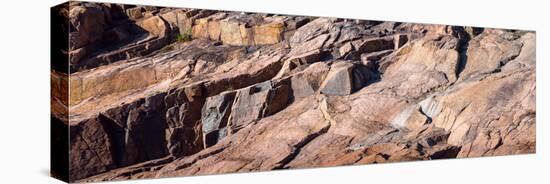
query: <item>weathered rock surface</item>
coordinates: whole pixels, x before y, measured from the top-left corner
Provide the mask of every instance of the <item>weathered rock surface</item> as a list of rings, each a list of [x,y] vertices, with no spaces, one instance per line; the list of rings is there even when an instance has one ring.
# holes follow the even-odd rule
[[[327,64],[322,62],[318,62],[310,65],[302,71],[292,75],[291,80],[291,87],[293,92],[293,96],[295,100],[301,99],[308,96],[314,95],[320,88],[330,68]]]
[[[71,181],[98,181],[137,178],[196,175],[390,162],[534,153],[536,149],[535,131],[536,121],[535,93],[536,89],[535,32],[471,28],[467,27],[288,16],[140,6],[126,6],[86,3],[76,3],[70,15],[74,30],[70,76],[57,72],[52,73],[52,112],[70,127]],[[177,41],[178,34],[187,34],[193,40]],[[64,93],[67,85],[71,93]],[[70,112],[62,112],[67,106]]]
[[[257,120],[269,115],[273,114],[284,108],[291,100],[291,89],[288,83],[288,79],[284,81],[279,81],[275,82],[269,81],[261,83],[242,89],[237,92],[233,106],[231,111],[231,115],[229,121],[229,132],[233,134],[234,133]]]
[[[202,125],[204,148],[209,147],[215,144],[224,137],[228,135],[228,122],[229,116],[232,111],[232,106],[234,102],[235,98],[236,91],[228,91],[212,97],[208,97],[202,111],[202,118],[201,116]]]
[[[250,15],[229,14],[224,12],[220,12],[204,18],[198,19],[194,22],[197,24],[192,27],[192,33],[194,38],[203,38],[222,41],[224,44],[239,45],[262,45],[278,43],[282,41],[286,30],[283,20],[286,17],[265,17]]]
[[[331,68],[326,77],[326,78],[320,87],[323,94],[330,95],[338,95],[342,96],[351,94],[364,86],[369,79],[370,75],[372,75],[366,68],[350,63],[340,61],[336,63],[332,64]]]
[[[69,35],[70,44],[71,48],[79,48],[85,45],[90,44],[100,39],[107,26],[105,20],[105,16],[100,6],[96,5],[91,5],[87,6],[78,6],[71,8],[69,14],[71,26],[73,29]]]

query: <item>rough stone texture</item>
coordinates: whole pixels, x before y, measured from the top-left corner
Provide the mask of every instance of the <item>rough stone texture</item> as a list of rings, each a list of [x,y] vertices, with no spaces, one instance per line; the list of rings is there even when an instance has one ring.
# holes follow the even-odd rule
[[[291,80],[291,85],[293,93],[294,99],[300,99],[309,96],[314,95],[316,91],[320,89],[321,85],[324,80],[326,75],[329,71],[329,66],[324,63],[320,62],[318,63],[312,64],[307,68],[303,71],[292,75]]]
[[[275,85],[272,81],[268,81],[253,86],[242,89],[237,92],[231,112],[231,116],[229,120],[229,132],[232,134],[243,128],[251,123],[268,115],[272,114],[285,107],[289,103],[290,88],[287,84],[282,82]]]
[[[469,77],[473,75],[493,72],[499,69],[509,61],[518,56],[521,48],[521,42],[511,42],[504,39],[506,33],[497,34],[493,34],[485,33],[476,37],[468,42],[468,49],[466,53],[467,60],[465,64],[464,68],[460,74],[463,78]]]
[[[272,23],[271,23],[260,25],[254,27],[254,44],[257,45],[273,44],[282,41],[283,34],[284,28],[284,23],[274,22]]]
[[[52,115],[66,122],[71,131],[71,181],[94,181],[239,172],[422,160],[534,153],[536,149],[536,76],[536,33],[527,31],[473,28],[469,27],[308,17],[139,6],[126,7],[77,2],[71,14],[71,24],[80,26],[73,33],[74,44],[69,53],[72,57],[70,75],[52,71]],[[192,40],[176,41],[183,34],[189,34]]]
[[[79,6],[71,7],[69,11],[70,22],[71,26],[71,32],[69,35],[69,40],[71,49],[79,48],[88,44],[92,44],[100,39],[107,26],[105,20],[105,15],[100,6],[98,5],[91,5],[89,6]]]
[[[357,45],[357,50],[368,53],[380,51],[384,50],[393,49],[398,46],[395,46],[394,37],[392,36],[386,36],[388,37],[374,38],[368,39],[363,41],[358,44]]]
[[[297,71],[298,70],[294,70],[300,66],[306,66],[315,62],[320,61],[324,54],[325,53],[319,50],[314,50],[312,51],[293,56],[286,60],[283,65],[279,72],[275,77],[276,78],[282,78],[291,74]]]
[[[228,135],[228,129],[227,125],[229,116],[231,113],[232,107],[235,97],[236,91],[229,91],[216,96],[207,98],[204,106],[202,112],[202,116],[201,118],[202,122],[203,140],[205,148],[209,147],[213,145],[223,138]]]
[[[143,12],[143,7],[136,7],[132,8],[126,9],[126,13],[127,15],[130,19],[134,19],[135,20],[143,17],[142,10]]]
[[[129,59],[141,55],[149,53],[160,48],[160,45],[166,44],[167,40],[159,40],[150,38],[164,37],[169,32],[170,28],[163,24],[166,23],[157,16],[150,16],[133,19],[121,15],[123,10],[116,6],[105,4],[82,3],[78,2],[75,6],[71,6],[72,12],[69,16],[72,21],[70,37],[70,53],[71,57],[70,62],[71,73],[115,62],[124,59]],[[138,7],[127,9],[128,12],[148,11]]]
[[[219,40],[226,44],[237,45],[260,45],[273,44],[281,42],[286,28],[282,22],[274,21],[258,17],[253,17],[249,18],[236,15],[217,14],[210,17],[200,19],[195,21],[195,25],[193,27],[193,37],[198,38],[202,38],[215,40]]]
[[[338,95],[342,96],[344,95],[348,95],[363,87],[369,79],[369,73],[363,71],[361,67],[356,65],[352,63],[344,62],[340,61],[332,65],[330,70],[327,75],[326,78],[320,87],[323,94],[330,95]]]
[[[403,75],[403,73],[412,73],[421,74],[425,71],[438,71],[444,73],[446,78],[451,82],[456,80],[457,76],[456,72],[459,62],[459,55],[458,50],[459,39],[449,35],[445,35],[432,39],[430,38],[426,39],[422,39],[397,51],[395,59],[389,63],[382,63],[384,70],[384,75],[387,76]]]
[[[69,126],[70,138],[69,140],[70,144],[70,153],[69,162],[72,163],[69,168],[70,174],[69,179],[72,180],[83,178],[115,168],[115,162],[113,157],[111,156],[113,152],[110,139],[106,131],[107,131],[102,125],[101,120],[97,116],[83,121],[74,126]]]
[[[170,28],[169,28],[167,23],[160,17],[159,16],[155,16],[153,17],[147,18],[141,21],[137,22],[138,23],[136,24],[150,34],[149,35],[153,37],[157,37],[161,38],[167,35],[168,33]]]

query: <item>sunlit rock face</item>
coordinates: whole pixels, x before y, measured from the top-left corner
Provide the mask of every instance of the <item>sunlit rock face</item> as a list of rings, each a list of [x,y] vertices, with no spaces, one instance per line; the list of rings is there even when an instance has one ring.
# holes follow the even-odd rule
[[[78,2],[71,2],[63,15],[69,19],[69,73],[52,71],[52,115],[64,123],[69,130],[70,181],[97,181],[174,176],[184,176],[239,172],[422,160],[535,153],[536,33],[527,31],[326,18],[174,8]]]

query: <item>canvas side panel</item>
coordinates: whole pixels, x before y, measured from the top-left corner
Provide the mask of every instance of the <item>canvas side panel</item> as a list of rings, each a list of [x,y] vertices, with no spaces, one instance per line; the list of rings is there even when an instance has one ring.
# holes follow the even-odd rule
[[[51,115],[50,124],[51,122],[50,133],[51,140],[50,147],[50,162],[51,176],[66,182],[69,182],[69,163],[68,120],[68,83],[68,77],[69,69],[68,64],[69,58],[67,53],[68,49],[68,33],[69,25],[68,21],[69,3],[64,3],[51,8],[50,13],[50,54],[51,72],[50,76],[51,80]]]

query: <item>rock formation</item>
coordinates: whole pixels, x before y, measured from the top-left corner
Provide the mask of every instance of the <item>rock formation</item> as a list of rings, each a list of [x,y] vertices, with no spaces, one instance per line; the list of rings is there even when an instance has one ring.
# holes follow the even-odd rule
[[[183,176],[376,163],[534,153],[536,149],[535,63],[535,33],[530,31],[474,28],[470,27],[370,21],[189,9],[76,2],[56,10],[68,20],[68,49],[65,53],[69,59],[69,72],[62,72],[52,60],[52,116],[58,126],[69,130],[69,180],[82,182],[174,176]]]

